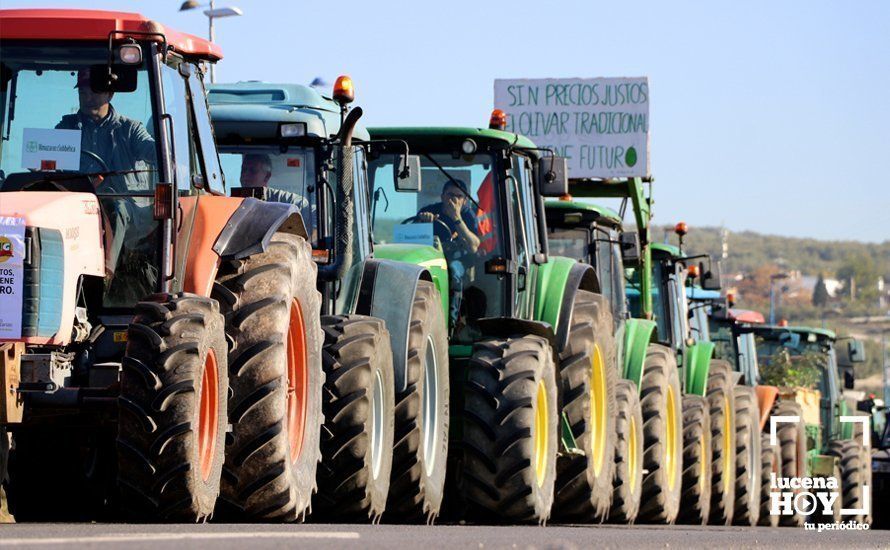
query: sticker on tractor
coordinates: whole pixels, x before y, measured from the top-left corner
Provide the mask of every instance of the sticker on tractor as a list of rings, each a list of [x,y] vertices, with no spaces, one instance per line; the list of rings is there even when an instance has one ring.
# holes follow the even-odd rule
[[[645,177],[649,175],[649,90],[647,77],[632,78],[556,78],[534,79],[497,79],[494,83],[494,107],[506,113],[506,130],[527,136],[539,147],[553,149],[557,155],[567,157],[570,175],[574,178],[600,178]]]
[[[394,230],[393,241],[396,243],[413,244],[431,246],[435,245],[433,227],[433,223],[416,223],[414,224],[404,224],[395,226]]]
[[[23,136],[22,167],[26,169],[44,170],[72,170],[76,171],[80,169],[81,135],[81,130],[44,129],[38,128],[24,128]]]
[[[22,304],[25,250],[24,242],[25,234],[25,222],[23,218],[5,217],[0,217],[0,338],[13,339],[21,339]]]

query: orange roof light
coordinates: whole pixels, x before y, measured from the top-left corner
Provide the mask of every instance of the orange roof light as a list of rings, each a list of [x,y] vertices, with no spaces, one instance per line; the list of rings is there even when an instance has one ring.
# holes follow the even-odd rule
[[[735,303],[735,294],[731,292],[726,294],[727,303],[728,303],[731,308]]]
[[[333,90],[333,98],[341,107],[353,101],[355,96],[353,82],[349,76],[345,75],[341,75],[336,79]]]
[[[505,130],[506,126],[506,122],[507,118],[505,113],[499,109],[494,109],[491,114],[489,125],[489,129]]]
[[[786,327],[788,326],[788,322],[786,319],[782,319],[778,322],[778,326],[781,327]]]
[[[565,201],[568,202],[573,200],[573,198],[571,194],[564,194],[559,197],[560,202],[561,201]]]
[[[694,278],[698,276],[699,274],[699,270],[698,266],[693,264],[688,266],[687,271],[689,277]]]
[[[682,222],[677,223],[675,226],[674,230],[677,235],[682,236],[680,237],[685,236],[688,232],[688,228],[686,223],[681,221]]]

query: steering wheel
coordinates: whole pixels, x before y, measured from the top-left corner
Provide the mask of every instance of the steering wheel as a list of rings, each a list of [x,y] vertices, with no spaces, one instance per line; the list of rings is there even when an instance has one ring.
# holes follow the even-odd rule
[[[109,172],[111,171],[107,163],[103,160],[101,156],[94,152],[86,150],[81,150],[80,157],[85,157],[95,162],[102,168],[101,172]]]
[[[432,222],[434,235],[439,238],[442,243],[451,243],[454,239],[454,235],[448,225],[439,218],[435,218]],[[418,223],[429,223],[431,222],[421,221],[419,215],[415,215],[402,221],[401,224]]]

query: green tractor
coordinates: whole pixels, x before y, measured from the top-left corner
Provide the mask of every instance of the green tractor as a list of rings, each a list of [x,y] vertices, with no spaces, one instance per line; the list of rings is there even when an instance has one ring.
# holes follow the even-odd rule
[[[346,109],[354,97],[351,79],[339,77],[331,99],[306,86],[252,82],[210,86],[209,98],[223,169],[235,194],[294,204],[302,210],[318,270],[324,344],[322,352],[326,381],[318,391],[325,417],[321,438],[322,455],[313,510],[315,518],[374,522],[386,511],[386,519],[403,522],[432,521],[439,513],[443,497],[446,466],[448,422],[448,379],[447,331],[439,293],[429,267],[384,259],[375,255],[370,233],[367,153],[372,146],[367,130],[358,125],[361,108]],[[224,480],[223,493],[253,520],[269,520],[270,509],[254,507],[242,495],[263,489],[251,478],[237,483]],[[255,434],[234,433],[230,445],[245,450],[233,455],[246,461],[260,459],[258,440],[264,427],[257,424]],[[395,173],[393,186],[412,178]]]
[[[778,424],[777,431],[794,429],[799,450],[797,464],[785,464],[785,454],[783,446],[783,477],[834,477],[838,482],[841,496],[834,504],[833,517],[827,518],[837,522],[852,519],[861,523],[871,523],[871,455],[868,414],[856,411],[842,397],[841,378],[845,388],[853,388],[852,364],[863,362],[865,357],[863,343],[851,338],[840,339],[830,330],[807,327],[757,326],[754,330],[762,376],[767,381],[780,386],[780,400],[793,404],[787,411],[802,418],[804,424]],[[800,526],[806,518],[796,512],[783,521]],[[841,515],[841,509],[858,510],[858,513]],[[839,349],[839,342],[845,342],[845,349]],[[840,355],[844,356],[845,364],[838,360]]]
[[[432,267],[449,323],[452,411],[448,488],[451,508],[472,521],[542,523],[552,516],[571,521],[593,521],[606,517],[612,500],[615,433],[615,369],[611,368],[617,351],[611,336],[613,317],[595,270],[570,259],[549,255],[542,198],[565,193],[565,161],[546,154],[525,137],[497,129],[498,123],[491,128],[371,128],[372,141],[385,144],[371,153],[372,216],[376,255]],[[408,164],[419,167],[423,186],[411,190],[395,188],[392,175],[401,170],[398,154],[407,144],[413,156]]]
[[[732,522],[735,502],[735,476],[725,472],[733,472],[736,456],[734,383],[730,365],[723,361],[713,360],[713,343],[693,341],[690,334],[686,293],[688,263],[695,273],[703,267],[682,255],[677,247],[651,242],[650,227],[652,200],[641,177],[615,180],[579,180],[572,183],[571,192],[577,197],[601,199],[621,199],[621,220],[626,207],[631,206],[637,231],[620,233],[617,242],[627,278],[626,291],[629,313],[633,320],[621,338],[625,350],[621,376],[635,382],[640,389],[644,424],[645,474],[639,520],[647,522],[715,523],[728,524]],[[547,203],[548,221],[553,227],[550,240],[574,244],[584,261],[597,263],[592,256],[605,247],[592,228],[592,220],[601,218],[602,208],[569,197]],[[719,287],[719,270],[709,270],[703,278],[709,288]]]

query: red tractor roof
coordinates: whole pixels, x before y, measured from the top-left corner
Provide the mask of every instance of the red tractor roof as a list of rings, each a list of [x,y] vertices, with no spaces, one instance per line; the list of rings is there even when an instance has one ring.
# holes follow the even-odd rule
[[[739,323],[760,324],[764,324],[765,322],[764,316],[759,312],[750,310],[738,309],[731,309],[729,313],[730,318]]]
[[[110,31],[128,31],[157,32],[165,35],[169,45],[179,54],[215,61],[223,57],[219,46],[204,39],[168,28],[137,13],[90,10],[58,9],[11,9],[0,11],[0,38],[5,39],[42,40],[78,40],[107,41]]]

